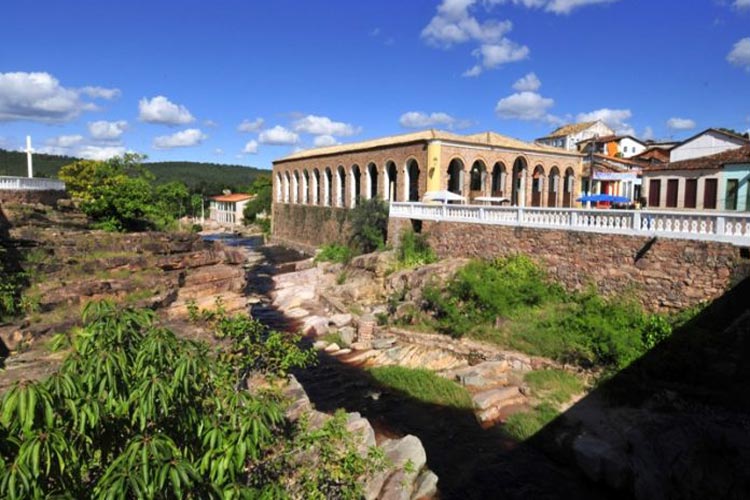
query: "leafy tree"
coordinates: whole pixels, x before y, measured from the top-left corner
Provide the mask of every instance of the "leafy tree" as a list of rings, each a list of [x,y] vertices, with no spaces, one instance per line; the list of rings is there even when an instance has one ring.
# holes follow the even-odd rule
[[[270,215],[272,196],[272,181],[270,176],[266,175],[262,175],[257,177],[249,187],[249,192],[256,196],[249,201],[244,210],[243,215],[245,223],[250,224],[255,223],[258,215],[264,212]]]
[[[4,395],[0,415],[0,498],[282,498],[358,498],[362,494],[358,479],[370,472],[380,457],[361,457],[345,429],[345,419],[340,415],[313,432],[303,422],[289,422],[284,416],[285,402],[271,389],[250,392],[245,388],[247,376],[252,370],[282,376],[289,368],[306,364],[305,354],[285,337],[266,331],[252,319],[225,319],[221,329],[229,341],[228,349],[211,350],[206,344],[182,339],[156,324],[152,310],[122,310],[110,302],[90,303],[83,312],[84,327],[71,337],[56,337],[56,344],[69,344],[70,351],[58,372],[45,381],[17,384]]]
[[[360,253],[368,253],[384,247],[387,233],[389,208],[386,202],[378,198],[372,198],[372,199],[360,201],[355,208],[351,210],[350,217],[350,221],[352,230],[351,243]]]

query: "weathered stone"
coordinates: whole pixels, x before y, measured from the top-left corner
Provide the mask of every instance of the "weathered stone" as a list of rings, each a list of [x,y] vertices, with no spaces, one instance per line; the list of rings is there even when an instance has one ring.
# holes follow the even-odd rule
[[[436,496],[438,491],[438,476],[430,470],[424,469],[416,479],[415,484],[414,492],[411,498],[414,500],[427,500]]]
[[[329,344],[327,341],[322,340],[318,340],[313,343],[313,348],[317,350],[322,350],[326,348]]]
[[[338,328],[341,328],[350,324],[351,324],[353,318],[351,314],[347,314],[341,313],[343,314],[335,314],[330,317],[330,322]]]
[[[485,410],[488,408],[493,406],[498,407],[507,404],[511,401],[516,402],[520,394],[518,387],[514,386],[500,388],[489,390],[474,394],[472,398],[474,407],[480,410]]]
[[[341,349],[339,345],[334,342],[330,344],[324,348],[324,352],[331,353],[337,352]]]
[[[372,339],[372,348],[381,350],[388,349],[394,345],[396,341],[396,339],[392,337],[384,338],[386,337],[381,337]]]
[[[301,327],[302,335],[307,335],[320,336],[325,334],[329,332],[328,322],[328,318],[323,317],[319,316],[310,316],[305,318]]]
[[[354,342],[356,338],[356,330],[350,326],[346,326],[339,329],[339,335],[343,347],[351,347]]]

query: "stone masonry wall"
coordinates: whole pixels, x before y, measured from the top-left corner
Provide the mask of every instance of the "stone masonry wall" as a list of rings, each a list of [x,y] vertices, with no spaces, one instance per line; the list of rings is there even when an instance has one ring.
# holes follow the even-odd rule
[[[59,199],[67,198],[67,194],[65,191],[53,190],[35,190],[31,191],[15,190],[0,190],[0,203],[38,203],[51,206],[54,206]]]
[[[634,293],[646,308],[653,311],[682,309],[719,296],[729,288],[750,275],[750,261],[741,255],[741,249],[730,244],[713,242],[576,232],[449,222],[424,222],[421,230],[440,257],[467,257],[492,258],[520,253],[530,256],[542,264],[552,276],[570,289],[580,290],[592,282],[604,294]],[[389,226],[390,243],[396,245],[396,239],[402,230],[411,226],[411,220],[391,218]]]
[[[345,244],[348,240],[350,233],[348,219],[349,209],[303,205],[281,204],[273,204],[272,242],[281,244],[310,253],[316,248],[322,245],[334,243]]]

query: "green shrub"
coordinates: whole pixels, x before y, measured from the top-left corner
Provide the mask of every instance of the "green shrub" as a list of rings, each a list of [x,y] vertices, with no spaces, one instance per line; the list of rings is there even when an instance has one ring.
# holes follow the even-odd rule
[[[349,219],[351,227],[351,246],[360,253],[368,253],[384,248],[387,237],[389,206],[385,201],[377,197],[366,200],[359,200],[357,204],[349,213]]]
[[[429,245],[424,235],[416,233],[409,229],[402,231],[399,247],[397,251],[398,261],[402,266],[407,268],[420,266],[432,263],[438,260],[436,255]]]
[[[360,498],[363,494],[360,480],[378,466],[378,454],[361,457],[345,428],[346,417],[340,413],[317,430],[309,431],[304,421],[293,423],[284,418],[285,403],[271,390],[246,391],[247,370],[258,368],[280,374],[300,364],[299,353],[273,332],[264,332],[251,320],[232,319],[221,325],[221,334],[227,336],[229,347],[216,352],[203,343],[186,340],[155,324],[155,314],[148,310],[121,310],[111,302],[90,303],[83,312],[84,327],[68,340],[71,351],[56,374],[44,381],[19,383],[5,393],[0,409],[0,497],[5,498],[324,498]]]
[[[353,250],[347,246],[335,244],[328,244],[321,247],[315,258],[316,262],[348,263],[353,256]]]
[[[463,409],[472,409],[471,397],[466,389],[453,381],[443,378],[426,369],[413,369],[396,366],[385,366],[368,369],[370,373],[378,383],[401,392],[412,398],[428,403]]]
[[[516,413],[508,417],[502,429],[510,436],[519,441],[525,441],[537,433],[545,426],[557,417],[559,413],[553,406],[547,403],[542,403],[529,412]]]

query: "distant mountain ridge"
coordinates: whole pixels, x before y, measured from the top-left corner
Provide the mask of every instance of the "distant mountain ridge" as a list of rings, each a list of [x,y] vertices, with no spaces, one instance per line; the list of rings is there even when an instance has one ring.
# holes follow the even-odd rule
[[[154,174],[156,183],[160,184],[172,181],[180,181],[186,184],[191,191],[210,195],[219,193],[224,189],[230,189],[236,191],[247,188],[257,176],[264,174],[270,175],[270,171],[247,166],[184,161],[143,163],[145,167]],[[39,153],[33,155],[34,175],[41,177],[56,178],[60,167],[81,159],[75,157],[44,154]],[[0,149],[0,176],[27,176],[26,156],[24,152],[11,151]]]

